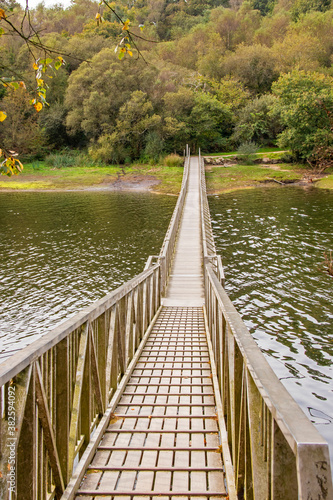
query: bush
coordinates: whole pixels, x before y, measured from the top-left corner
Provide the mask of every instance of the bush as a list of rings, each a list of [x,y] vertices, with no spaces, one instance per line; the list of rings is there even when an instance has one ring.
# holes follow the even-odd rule
[[[254,142],[249,141],[241,144],[237,150],[237,155],[242,155],[240,159],[239,157],[238,159],[243,162],[252,163],[259,148]]]
[[[67,152],[57,153],[53,153],[49,155],[45,158],[45,164],[51,167],[57,168],[58,169],[70,167],[74,166],[76,162],[76,158],[74,154],[66,151]]]
[[[184,162],[183,158],[176,154],[170,154],[164,158],[164,165],[168,167],[182,167]]]
[[[285,152],[279,157],[279,161],[281,161],[283,163],[292,163],[296,161],[296,159],[291,153]]]
[[[164,147],[164,140],[154,131],[148,133],[144,153],[144,157],[147,157],[150,161],[150,159],[156,161],[157,161],[163,151]]]

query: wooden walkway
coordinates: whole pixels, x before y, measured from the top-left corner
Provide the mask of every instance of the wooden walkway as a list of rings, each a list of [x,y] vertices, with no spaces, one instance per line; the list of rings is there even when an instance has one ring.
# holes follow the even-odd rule
[[[185,203],[170,278],[162,308],[113,416],[77,494],[76,499],[91,499],[120,497],[135,498],[146,496],[161,500],[172,497],[215,498],[227,497],[221,454],[221,442],[218,427],[209,353],[206,336],[203,310],[204,294],[200,224],[199,175],[198,158],[192,158],[190,164],[188,193]]]
[[[203,306],[204,300],[203,265],[201,227],[200,214],[200,186],[199,163],[198,158],[194,157],[190,162],[188,191],[184,207],[178,235],[173,263],[166,292],[166,296],[162,301],[163,305],[174,306]]]

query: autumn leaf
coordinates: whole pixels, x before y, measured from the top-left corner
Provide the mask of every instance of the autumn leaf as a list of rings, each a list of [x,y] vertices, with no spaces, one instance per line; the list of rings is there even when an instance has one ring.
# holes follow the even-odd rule
[[[37,64],[35,62],[33,65],[33,69],[37,71],[39,68]]]
[[[41,110],[43,107],[42,103],[38,102],[35,104],[34,105],[34,106],[37,112],[41,111]]]
[[[129,27],[130,21],[128,18],[124,23],[122,30],[125,31],[127,31]]]
[[[7,115],[6,112],[0,111],[0,122],[2,122],[6,119]]]
[[[0,9],[0,20],[3,19],[7,18],[6,17],[5,11],[2,9]]]

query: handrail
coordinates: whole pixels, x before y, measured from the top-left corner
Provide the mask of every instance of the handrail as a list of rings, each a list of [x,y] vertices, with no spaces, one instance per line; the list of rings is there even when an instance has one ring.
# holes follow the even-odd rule
[[[203,161],[199,156],[201,171],[201,215],[204,261],[205,289],[205,305],[208,333],[212,346],[222,404],[222,428],[226,430],[227,439],[222,441],[226,453],[231,456],[234,471],[236,488],[239,498],[286,500],[328,499],[333,497],[333,492],[328,445],[288,392],[275,374],[224,290],[222,262],[216,253],[205,186]]]
[[[111,399],[115,397],[127,367],[132,365],[140,344],[160,306],[162,293],[166,284],[188,185],[189,151],[187,146],[181,191],[159,256],[149,256],[143,272],[83,310],[25,348],[19,351],[0,365],[0,471],[10,470],[0,478],[0,498],[9,499],[11,483],[18,500],[31,500],[37,498],[60,498],[77,464],[102,424],[104,411],[109,407]],[[11,416],[9,410],[15,408],[15,427],[11,426]],[[11,454],[16,458],[15,468],[10,466]],[[10,405],[9,393],[12,389]]]
[[[224,287],[225,278],[221,255],[217,255],[211,222],[211,218],[207,195],[205,176],[204,161],[201,155],[201,151],[199,149],[199,160],[200,182],[200,199],[201,221],[201,227],[204,264],[211,262],[214,266],[219,279]]]
[[[176,238],[183,209],[187,192],[189,172],[190,151],[188,147],[186,148],[187,154],[184,163],[184,171],[180,193],[165,236],[159,256],[159,262],[161,266],[161,292],[163,296],[164,294],[171,266],[171,263],[174,252]]]
[[[1,445],[0,470],[8,472],[0,477],[0,498],[6,500],[11,490],[17,494],[10,497],[19,500],[31,500],[39,498],[60,499],[77,463],[87,448],[102,417],[118,387],[160,305],[160,264],[155,264],[134,278],[52,330],[40,339],[20,351],[0,365],[0,401]]]

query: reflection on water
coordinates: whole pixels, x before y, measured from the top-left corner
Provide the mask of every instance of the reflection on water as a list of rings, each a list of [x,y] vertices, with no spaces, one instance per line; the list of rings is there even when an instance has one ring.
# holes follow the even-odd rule
[[[0,354],[1,359],[11,351],[23,347],[69,316],[96,300],[143,270],[148,255],[158,254],[175,204],[176,198],[143,193],[113,193],[40,193],[0,194],[1,215],[0,220],[0,250],[1,254],[0,269]]]
[[[313,189],[305,190],[293,187],[259,189],[226,194],[209,199],[217,250],[222,255],[225,268],[227,292],[276,373],[305,412],[329,442],[333,457],[333,278],[320,270],[324,251],[333,250],[333,192]]]

